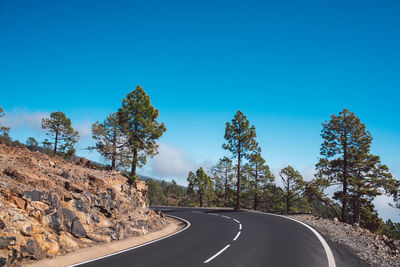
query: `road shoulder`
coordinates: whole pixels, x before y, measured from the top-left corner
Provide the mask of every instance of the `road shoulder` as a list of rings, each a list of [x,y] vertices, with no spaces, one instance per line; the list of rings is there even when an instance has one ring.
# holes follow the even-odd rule
[[[177,232],[185,228],[186,224],[182,221],[174,218],[168,217],[169,224],[161,230],[153,232],[147,234],[142,236],[132,237],[119,241],[108,243],[96,245],[91,247],[83,248],[65,255],[59,256],[49,259],[39,261],[25,265],[31,267],[43,267],[64,266],[68,266],[106,256],[121,251],[147,243],[172,234]]]

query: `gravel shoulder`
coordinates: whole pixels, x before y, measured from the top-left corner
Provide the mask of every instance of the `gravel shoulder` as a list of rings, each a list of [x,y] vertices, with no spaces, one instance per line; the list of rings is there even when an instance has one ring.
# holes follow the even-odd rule
[[[67,266],[75,264],[93,259],[111,254],[129,248],[144,244],[148,242],[152,241],[177,232],[185,227],[187,225],[185,223],[179,220],[172,218],[168,217],[168,224],[161,230],[148,233],[142,236],[132,237],[119,241],[97,245],[90,247],[84,248],[62,256],[57,256],[51,259],[47,259],[35,262],[35,263],[25,265],[23,266],[36,267],[44,267],[63,266]]]
[[[311,215],[291,215],[287,216],[303,222],[313,227],[330,240],[327,240],[330,245],[339,248],[346,248],[364,261],[367,265],[376,266],[400,266],[400,248],[398,240],[392,240],[383,235],[373,233],[366,229],[364,229],[355,224],[354,225],[331,220],[318,218]],[[343,249],[340,251],[344,252]]]

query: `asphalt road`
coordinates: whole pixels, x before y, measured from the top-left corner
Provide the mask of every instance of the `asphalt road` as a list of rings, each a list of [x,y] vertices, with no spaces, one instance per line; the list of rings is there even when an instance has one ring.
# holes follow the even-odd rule
[[[85,267],[94,266],[106,267],[117,266],[144,266],[148,267],[171,266],[271,266],[305,266],[310,267],[315,266],[319,267],[326,266],[367,266],[364,262],[344,248],[330,242],[325,238],[328,246],[324,247],[321,241],[313,231],[300,223],[283,217],[246,211],[185,208],[160,208],[154,207],[155,210],[163,210],[166,214],[176,216],[186,220],[191,224],[185,230],[175,235],[129,251],[80,265]],[[329,263],[328,259],[330,252],[333,257]]]

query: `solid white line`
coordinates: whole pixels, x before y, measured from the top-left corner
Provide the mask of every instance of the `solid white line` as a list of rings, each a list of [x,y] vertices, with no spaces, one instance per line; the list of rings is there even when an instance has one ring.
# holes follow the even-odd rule
[[[236,240],[239,236],[241,233],[241,231],[239,231],[233,240],[233,241],[237,241]]]
[[[328,266],[331,267],[336,267],[336,265],[334,257],[332,252],[329,246],[321,235],[314,229],[310,226],[302,222],[292,218],[281,215],[275,214],[267,213],[256,211],[250,211],[253,212],[264,214],[271,215],[288,219],[296,222],[303,225],[313,232],[317,237],[321,243],[325,251],[328,261]]]
[[[239,224],[241,224],[239,223],[241,222],[236,219],[232,219]]]
[[[242,230],[242,226],[239,222],[239,230]]]
[[[177,234],[185,230],[187,230],[190,226],[191,225],[189,221],[186,220],[176,216],[170,215],[165,214],[165,216],[171,217],[185,222],[187,224],[186,227],[177,232],[173,233],[163,237],[156,239],[140,245],[129,248],[119,251],[100,257],[82,262],[67,266],[69,267],[73,267],[85,264],[91,262],[99,260],[105,258],[113,256],[119,254],[136,249],[167,238]]]
[[[223,215],[220,216],[226,218],[228,219],[231,219],[231,217]]]
[[[226,249],[230,247],[230,244],[226,246],[221,250],[213,256],[207,260],[203,262],[206,263],[207,263],[211,261],[226,250]]]
[[[211,213],[207,213],[210,215],[219,216],[218,214]]]

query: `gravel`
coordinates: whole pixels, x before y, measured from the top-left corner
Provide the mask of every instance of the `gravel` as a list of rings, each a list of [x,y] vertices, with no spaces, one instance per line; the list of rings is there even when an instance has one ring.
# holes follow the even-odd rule
[[[361,228],[358,224],[350,224],[339,222],[335,217],[335,220],[323,219],[310,215],[290,215],[287,216],[299,220],[313,227],[334,242],[344,245],[365,261],[375,266],[400,266],[400,246],[398,240],[389,239],[384,235],[373,233],[366,229]]]

